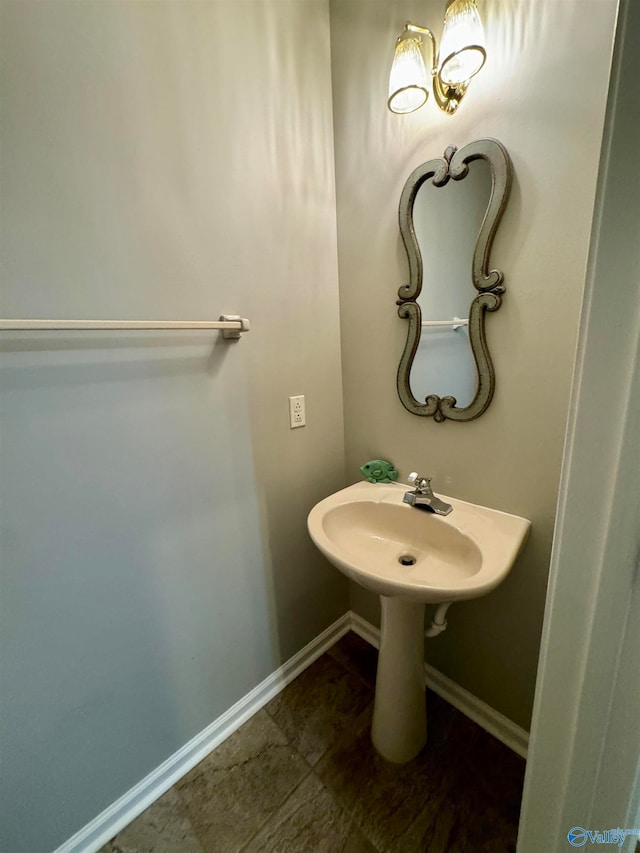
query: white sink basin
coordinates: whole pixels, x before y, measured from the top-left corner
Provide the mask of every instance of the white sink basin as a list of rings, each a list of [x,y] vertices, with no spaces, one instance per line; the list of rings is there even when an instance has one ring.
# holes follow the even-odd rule
[[[411,488],[402,484],[375,484],[360,482],[336,493],[318,503],[308,515],[308,529],[314,543],[335,566],[359,584],[383,596],[400,597],[422,603],[453,601],[478,597],[491,591],[505,579],[528,535],[531,523],[526,519],[445,496],[440,496],[454,507],[448,516],[439,516],[403,503],[403,494]]]
[[[438,494],[454,508],[448,516],[440,516],[404,503],[403,496],[411,488],[400,483],[376,484],[360,482],[329,496],[314,507],[308,517],[308,530],[315,544],[335,566],[353,580],[381,596],[381,632],[372,733],[372,740],[379,753],[390,762],[404,763],[414,758],[425,745],[427,731],[424,671],[424,607],[426,603],[440,603],[446,611],[447,603],[478,597],[491,591],[505,579],[527,538],[531,523],[526,519]]]

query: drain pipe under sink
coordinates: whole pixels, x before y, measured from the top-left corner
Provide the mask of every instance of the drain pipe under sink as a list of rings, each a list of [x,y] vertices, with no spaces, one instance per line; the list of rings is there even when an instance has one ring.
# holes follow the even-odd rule
[[[436,610],[429,628],[425,630],[425,637],[430,638],[438,635],[445,631],[448,625],[445,615],[452,602],[446,602],[439,605]]]

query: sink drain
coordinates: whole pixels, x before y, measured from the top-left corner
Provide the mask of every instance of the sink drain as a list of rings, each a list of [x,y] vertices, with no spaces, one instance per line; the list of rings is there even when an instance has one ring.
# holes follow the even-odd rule
[[[404,554],[399,557],[399,561],[401,565],[408,566],[413,566],[416,562],[416,558],[412,555],[408,554]]]

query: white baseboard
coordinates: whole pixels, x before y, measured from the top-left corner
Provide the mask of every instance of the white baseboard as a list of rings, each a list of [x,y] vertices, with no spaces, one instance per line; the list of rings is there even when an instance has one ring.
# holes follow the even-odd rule
[[[54,853],[94,853],[139,815],[284,688],[351,629],[374,647],[379,648],[380,630],[351,610],[341,617],[211,724],[58,848]],[[526,758],[528,742],[528,733],[460,686],[427,664],[425,668],[426,683],[432,690],[518,754]]]
[[[351,614],[347,612],[217,719],[57,849],[54,853],[95,853],[109,840],[139,815],[222,742],[268,702],[344,635],[351,629]]]
[[[528,747],[529,733],[430,665],[425,663],[425,676],[427,686],[445,700],[526,760]],[[356,613],[350,612],[351,629],[369,643],[377,648],[379,647],[380,631]]]
[[[371,645],[378,649],[380,645],[380,629],[377,628],[354,611],[349,611],[350,621],[350,629]]]

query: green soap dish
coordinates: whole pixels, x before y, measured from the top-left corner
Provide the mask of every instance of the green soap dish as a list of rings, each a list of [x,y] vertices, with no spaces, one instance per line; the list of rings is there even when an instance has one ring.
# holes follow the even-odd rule
[[[372,483],[390,483],[396,481],[398,477],[398,472],[390,462],[383,460],[372,460],[361,466],[360,470],[367,480]]]

